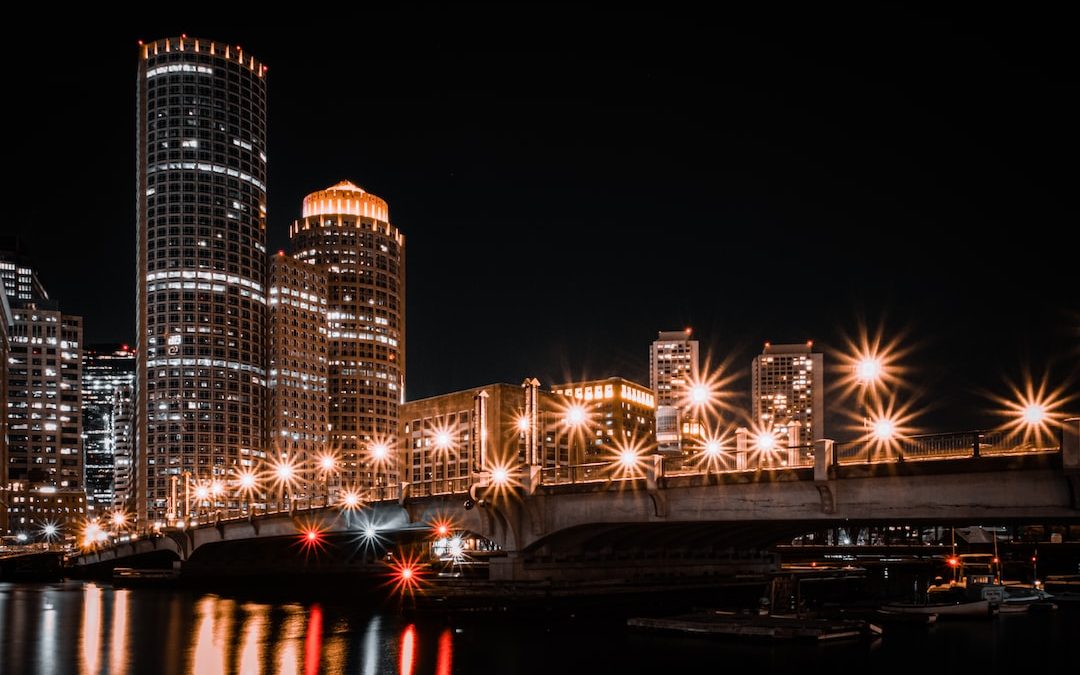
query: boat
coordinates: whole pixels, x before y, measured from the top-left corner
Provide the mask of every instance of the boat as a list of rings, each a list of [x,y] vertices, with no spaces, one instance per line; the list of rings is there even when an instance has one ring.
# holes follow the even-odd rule
[[[123,567],[118,567],[113,570],[112,582],[115,587],[142,587],[169,586],[176,582],[180,576],[179,570],[171,569],[143,569]]]
[[[945,602],[909,603],[893,603],[882,605],[881,609],[886,612],[892,612],[904,614],[935,614],[942,618],[983,618],[992,616],[994,609],[988,599],[977,600]]]
[[[874,612],[874,617],[877,622],[889,625],[933,626],[937,621],[939,615],[935,612],[922,613],[908,612],[901,612],[884,609],[879,609]]]

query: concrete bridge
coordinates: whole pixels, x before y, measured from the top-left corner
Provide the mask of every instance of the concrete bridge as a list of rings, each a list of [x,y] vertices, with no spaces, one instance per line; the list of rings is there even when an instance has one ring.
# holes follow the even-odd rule
[[[759,555],[765,547],[815,529],[874,524],[930,524],[1080,523],[1080,426],[1068,427],[1061,447],[1004,451],[975,446],[968,455],[884,461],[845,461],[830,440],[817,443],[807,465],[723,471],[667,471],[661,458],[653,457],[621,475],[548,483],[540,466],[523,466],[514,477],[476,475],[469,487],[433,495],[434,486],[407,486],[396,499],[374,502],[356,513],[330,508],[228,520],[103,548],[74,557],[72,564],[83,567],[123,565],[148,554],[169,552],[186,565],[213,566],[215,558],[225,562],[236,549],[272,539],[295,547],[305,532],[317,531],[335,547],[364,550],[363,531],[374,528],[387,547],[400,540],[425,538],[433,522],[450,520],[454,531],[480,536],[498,545],[501,554],[491,558],[490,577],[496,580],[603,578],[677,573],[690,575],[724,571],[758,571],[769,562]],[[321,551],[305,551],[306,564],[318,568]],[[376,562],[379,555],[361,556],[362,562]]]

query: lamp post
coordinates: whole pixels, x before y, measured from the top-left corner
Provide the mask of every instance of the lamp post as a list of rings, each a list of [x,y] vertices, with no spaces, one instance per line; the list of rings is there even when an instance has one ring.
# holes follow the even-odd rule
[[[568,450],[567,455],[567,471],[571,481],[574,481],[573,470],[574,464],[584,464],[584,457],[574,458],[574,442],[582,433],[582,429],[586,426],[588,416],[585,407],[579,403],[573,403],[567,408],[563,421],[567,431]],[[555,461],[556,477],[559,473],[559,454],[558,444],[556,443]],[[580,460],[575,463],[575,459]]]
[[[240,507],[242,511],[245,496],[247,500],[247,512],[249,517],[254,516],[252,498],[255,491],[257,482],[255,473],[249,469],[240,473],[238,479],[238,499],[242,505]]]
[[[449,429],[441,429],[436,431],[434,439],[435,455],[442,457],[442,469],[444,484],[444,488],[447,492],[451,491],[449,484],[450,479],[449,474],[449,456],[454,444],[452,434]]]
[[[332,455],[328,454],[324,454],[319,457],[319,464],[320,472],[323,474],[325,486],[325,506],[328,507],[331,505],[331,478],[336,466],[336,458]]]
[[[863,411],[863,427],[866,447],[867,463],[871,462],[871,445],[870,440],[872,432],[872,427],[869,409],[869,401],[870,395],[881,381],[883,373],[883,365],[880,358],[871,354],[865,354],[855,362],[855,377],[861,388],[861,403]]]
[[[390,459],[390,447],[387,442],[377,441],[370,446],[371,463],[373,471],[373,476],[376,486],[379,491],[379,497],[382,498],[382,476],[380,471]]]

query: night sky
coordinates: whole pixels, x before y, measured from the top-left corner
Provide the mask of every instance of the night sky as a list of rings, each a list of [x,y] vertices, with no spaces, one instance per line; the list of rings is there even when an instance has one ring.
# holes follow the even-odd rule
[[[287,229],[307,193],[347,178],[389,201],[392,221],[408,236],[408,398],[537,375],[546,384],[568,377],[621,375],[648,383],[647,352],[656,331],[691,326],[707,351],[743,374],[733,387],[748,390],[749,362],[765,340],[838,348],[863,322],[906,337],[909,385],[898,396],[928,409],[919,422],[927,429],[958,429],[988,424],[986,397],[1027,371],[1077,390],[1080,332],[1077,232],[1077,73],[1071,21],[1021,6],[950,15],[893,5],[870,9],[733,12],[708,21],[690,13],[655,15],[564,8],[437,9],[407,4],[395,14],[320,12],[320,22],[283,27],[160,25],[133,32],[50,28],[47,40],[31,29],[7,35],[3,44],[8,110],[22,118],[7,125],[8,206],[4,231],[20,234],[37,257],[43,283],[64,310],[86,316],[86,342],[134,341],[136,42],[184,33],[239,44],[269,66],[270,248],[288,248]]]

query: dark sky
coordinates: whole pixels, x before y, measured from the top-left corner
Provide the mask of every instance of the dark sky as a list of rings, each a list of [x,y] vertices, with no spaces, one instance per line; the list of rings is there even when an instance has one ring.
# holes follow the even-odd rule
[[[283,249],[303,195],[347,177],[390,202],[392,220],[408,237],[408,395],[414,398],[490,382],[620,374],[647,382],[647,349],[657,330],[692,326],[705,347],[745,374],[762,343],[813,340],[822,349],[835,348],[864,321],[908,334],[909,395],[930,407],[926,428],[985,425],[983,392],[1004,392],[1004,382],[1028,370],[1076,388],[1080,317],[1077,250],[1077,79],[1075,42],[1066,16],[1020,6],[943,14],[894,4],[862,9],[731,12],[707,20],[688,12],[653,14],[562,8],[437,9],[407,4],[393,13],[319,13],[319,22],[285,27],[152,25],[135,32],[50,28],[47,40],[30,29],[4,38],[8,110],[22,119],[8,124],[9,213],[4,230],[22,235],[38,258],[44,284],[66,311],[85,315],[88,342],[134,340],[134,137],[136,40],[185,33],[239,44],[269,65],[270,246]]]

